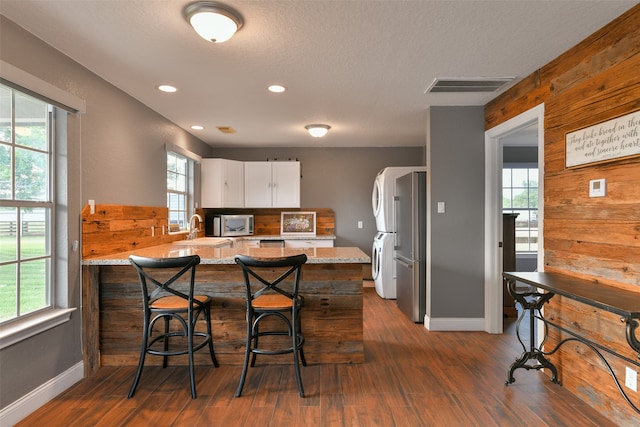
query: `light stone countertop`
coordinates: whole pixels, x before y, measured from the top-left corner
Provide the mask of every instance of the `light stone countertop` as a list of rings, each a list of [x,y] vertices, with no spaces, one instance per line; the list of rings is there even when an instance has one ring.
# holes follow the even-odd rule
[[[87,258],[82,260],[82,265],[130,265],[128,258],[131,254],[147,257],[160,258],[185,256],[198,254],[201,258],[201,264],[236,264],[234,259],[237,254],[242,254],[257,257],[281,257],[304,253],[308,255],[308,264],[336,264],[359,263],[371,263],[370,257],[357,247],[287,248],[232,248],[226,247],[222,248],[208,245],[188,245],[171,243],[98,257]]]
[[[236,236],[231,238],[237,240],[335,240],[337,236],[333,235],[297,235],[258,235]]]

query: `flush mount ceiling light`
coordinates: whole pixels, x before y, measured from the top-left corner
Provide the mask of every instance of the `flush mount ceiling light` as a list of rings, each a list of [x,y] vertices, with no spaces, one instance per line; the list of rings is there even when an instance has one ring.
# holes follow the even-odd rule
[[[236,11],[229,7],[220,3],[203,1],[190,4],[184,10],[184,15],[186,19],[200,36],[206,40],[216,43],[221,43],[230,39],[243,25],[243,19]]]
[[[311,125],[306,125],[305,128],[309,133],[312,136],[318,138],[322,137],[326,135],[331,126],[323,124],[309,124]]]
[[[200,125],[191,125],[191,129],[194,130],[204,130],[204,127]]]

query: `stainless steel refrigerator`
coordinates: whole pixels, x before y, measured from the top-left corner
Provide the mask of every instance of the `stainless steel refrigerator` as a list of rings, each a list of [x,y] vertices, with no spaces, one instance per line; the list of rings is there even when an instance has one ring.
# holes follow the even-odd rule
[[[394,247],[397,283],[397,305],[405,314],[415,322],[423,322],[426,312],[426,195],[426,172],[413,172],[396,178],[396,193],[394,201],[395,210],[396,236]]]

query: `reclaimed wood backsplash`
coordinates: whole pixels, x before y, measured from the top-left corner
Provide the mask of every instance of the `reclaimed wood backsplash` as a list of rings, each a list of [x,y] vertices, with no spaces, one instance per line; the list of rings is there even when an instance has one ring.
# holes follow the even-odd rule
[[[101,204],[95,206],[95,213],[91,215],[89,204],[82,209],[82,254],[83,258],[95,257],[168,243],[186,238],[184,233],[168,234],[168,207],[158,207],[130,206]],[[207,215],[215,213],[241,213],[254,215],[254,234],[259,235],[280,235],[280,211],[316,211],[316,230],[318,235],[335,235],[335,215],[333,210],[328,208],[282,209],[206,209]],[[198,226],[201,230],[199,237],[204,236],[204,224]],[[197,208],[196,212],[205,218],[205,211]]]
[[[83,258],[100,256],[163,244],[185,239],[185,233],[173,234],[168,234],[168,207],[152,207],[97,204],[95,208],[95,213],[91,215],[89,204],[84,207],[81,214],[82,220],[82,254]]]
[[[335,235],[335,214],[333,210],[328,208],[266,208],[254,209],[246,208],[242,209],[238,208],[232,209],[227,209],[217,208],[215,209],[205,209],[205,216],[220,214],[254,214],[254,234],[259,235],[280,235],[280,230],[281,212],[290,212],[305,211],[316,212],[316,235]]]
[[[486,105],[485,110],[485,128],[489,129],[544,102],[544,251],[545,269],[637,291],[640,299],[640,156],[565,169],[565,134],[586,127],[640,110],[640,4],[636,6]],[[629,425],[637,421],[637,415],[623,400],[601,362],[583,345],[568,345],[551,358],[558,363],[562,384],[618,424]],[[624,354],[629,347],[624,336],[624,328],[617,317],[579,303],[554,297],[545,308],[546,315],[596,337],[605,337],[611,346]],[[607,197],[589,198],[589,180],[602,178],[607,180]],[[612,356],[609,361],[619,377],[624,379],[627,362]],[[640,406],[640,394],[625,388],[634,404]],[[553,331],[549,341],[549,349],[563,337]],[[628,355],[632,361],[638,355]]]

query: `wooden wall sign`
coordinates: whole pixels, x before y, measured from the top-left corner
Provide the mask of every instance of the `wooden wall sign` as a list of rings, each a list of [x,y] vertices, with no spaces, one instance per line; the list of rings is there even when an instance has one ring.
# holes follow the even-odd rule
[[[589,127],[574,131],[566,134],[565,139],[566,149],[565,164],[567,168],[598,162],[609,161],[625,157],[640,155],[640,110]]]

